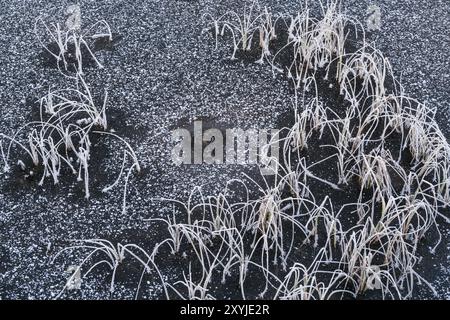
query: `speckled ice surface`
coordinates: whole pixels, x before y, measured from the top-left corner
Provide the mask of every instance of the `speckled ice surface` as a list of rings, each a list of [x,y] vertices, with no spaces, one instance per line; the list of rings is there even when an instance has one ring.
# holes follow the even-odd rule
[[[12,175],[0,174],[0,299],[24,298],[45,299],[54,297],[65,284],[64,268],[76,261],[60,259],[50,265],[50,258],[71,239],[102,238],[106,237],[125,242],[130,240],[145,243],[145,238],[156,232],[141,220],[161,214],[165,210],[151,198],[164,196],[185,199],[192,186],[205,185],[209,192],[220,190],[228,179],[242,176],[243,172],[255,172],[255,167],[199,166],[175,167],[171,160],[171,130],[178,127],[187,127],[196,119],[204,119],[204,124],[218,127],[263,128],[276,127],[281,116],[291,112],[291,93],[283,77],[273,78],[268,66],[249,63],[229,61],[230,47],[223,42],[215,52],[213,38],[200,32],[206,26],[200,17],[206,12],[218,14],[238,5],[242,1],[189,1],[163,0],[141,1],[81,1],[83,24],[105,19],[120,38],[112,51],[99,51],[98,55],[105,67],[102,71],[94,67],[86,70],[86,80],[100,96],[106,87],[109,95],[110,126],[134,147],[144,172],[130,181],[127,214],[121,212],[121,189],[105,194],[99,193],[104,182],[112,182],[120,164],[120,150],[115,149],[116,143],[107,141],[96,172],[92,174],[92,198],[88,201],[83,199],[82,187],[69,179],[54,187],[49,181],[41,187]],[[390,60],[396,73],[410,95],[437,108],[437,120],[446,135],[450,138],[450,2],[446,0],[364,0],[346,0],[342,2],[346,11],[364,21],[368,4],[377,4],[382,10],[382,30],[372,34],[371,38]],[[32,106],[30,102],[50,86],[59,87],[67,84],[58,72],[44,65],[39,55],[42,51],[33,34],[34,20],[41,14],[47,21],[61,21],[67,1],[0,0],[0,131],[9,134],[32,117]],[[448,225],[443,227],[444,237],[436,255],[425,255],[422,265],[427,279],[436,286],[440,298],[450,298]],[[83,284],[83,290],[69,293],[68,298],[108,298],[108,277],[99,272]],[[274,10],[293,12],[297,6],[297,1],[270,1]],[[113,298],[133,298],[133,285],[119,284]],[[429,298],[429,292],[421,292],[420,286],[416,293],[418,298]],[[151,283],[143,297],[152,298]]]

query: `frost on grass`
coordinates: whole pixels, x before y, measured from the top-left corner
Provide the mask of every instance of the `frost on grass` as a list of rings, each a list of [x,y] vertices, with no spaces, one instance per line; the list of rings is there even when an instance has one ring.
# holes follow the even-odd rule
[[[68,76],[73,76],[68,72],[74,69],[77,74],[83,74],[83,58],[87,56],[93,60],[99,68],[103,68],[103,66],[96,57],[92,47],[95,40],[101,38],[106,38],[112,42],[112,34],[109,24],[104,20],[99,21],[86,28],[82,28],[82,19],[80,6],[76,5],[71,5],[66,8],[67,19],[63,27],[59,22],[48,24],[41,16],[35,21],[34,31],[36,38],[45,51],[53,57],[56,62],[56,67],[64,74]]]
[[[89,250],[79,265],[83,278],[102,263],[111,271],[110,291],[114,290],[117,270],[128,259],[136,260],[143,270],[136,288],[136,298],[145,287],[143,279],[149,277],[161,283],[161,293],[167,298],[212,299],[222,292],[236,292],[241,298],[308,299],[329,299],[360,296],[372,290],[378,290],[381,298],[410,298],[419,284],[426,285],[432,293],[434,289],[416,270],[421,261],[417,253],[423,239],[433,232],[439,237],[431,248],[432,252],[440,242],[439,218],[449,221],[441,212],[450,202],[450,146],[434,120],[435,110],[406,94],[394,75],[388,59],[374,46],[366,42],[364,29],[361,23],[343,13],[337,0],[320,4],[321,14],[315,16],[305,1],[301,11],[290,15],[275,15],[255,2],[244,5],[241,12],[228,12],[217,18],[205,15],[211,22],[216,46],[220,37],[231,40],[232,59],[237,59],[237,51],[251,51],[254,43],[258,43],[262,62],[268,62],[274,73],[283,73],[295,89],[294,104],[294,125],[281,129],[280,139],[284,155],[273,180],[260,183],[251,177],[229,181],[225,189],[215,196],[205,196],[200,187],[194,189],[187,200],[159,199],[174,211],[167,217],[149,219],[149,227],[165,229],[165,238],[149,248],[94,239],[77,242],[63,251]],[[337,207],[330,196],[319,197],[312,186],[317,185],[343,191],[350,185],[356,186],[356,199]],[[317,82],[323,79],[338,90],[338,94],[346,103],[340,109],[327,107],[321,101]],[[337,169],[336,181],[328,180],[315,173],[315,167],[327,162]],[[308,156],[317,144],[329,151],[329,155],[313,163]],[[163,265],[170,258],[179,263],[179,275],[163,274]],[[353,50],[348,49],[350,33],[357,38],[359,47]],[[281,48],[274,46],[272,41],[277,38],[286,40]],[[237,189],[243,196],[238,200],[230,194]],[[278,58],[287,52],[290,60],[281,62]],[[278,21],[287,27],[277,31]]]
[[[104,188],[104,192],[111,190],[124,179],[124,191],[123,210],[126,210],[126,199],[127,183],[132,172],[141,170],[138,161],[133,149],[125,140],[114,133],[107,131],[108,127],[107,113],[108,95],[106,90],[101,104],[97,104],[98,99],[93,94],[91,88],[85,80],[83,72],[83,57],[81,51],[83,45],[98,63],[85,38],[93,39],[105,36],[111,39],[112,35],[109,25],[104,21],[98,22],[86,30],[81,30],[81,13],[79,5],[68,6],[66,12],[69,16],[66,22],[67,30],[63,30],[58,23],[47,26],[41,18],[37,19],[35,27],[37,38],[41,45],[56,58],[58,68],[63,76],[68,76],[68,63],[65,56],[69,51],[69,46],[73,45],[75,49],[75,72],[70,73],[69,77],[74,83],[73,87],[58,89],[49,87],[48,93],[39,99],[39,120],[26,123],[11,136],[0,133],[0,149],[5,171],[10,170],[10,163],[13,147],[18,147],[32,162],[31,175],[39,167],[43,169],[42,176],[39,181],[39,185],[43,185],[46,179],[51,179],[55,185],[59,183],[61,174],[66,167],[76,176],[76,180],[84,183],[85,198],[90,198],[89,179],[90,163],[91,159],[92,135],[108,136],[116,139],[122,144],[123,162],[118,176],[113,184]],[[57,44],[59,52],[52,52],[44,43],[37,32],[38,26],[42,26],[50,38]],[[103,27],[105,32],[91,34],[94,28]],[[19,158],[18,163],[22,170],[26,169],[25,163]],[[125,167],[130,163],[127,159],[132,161],[127,173]],[[65,69],[59,68],[62,62]]]

